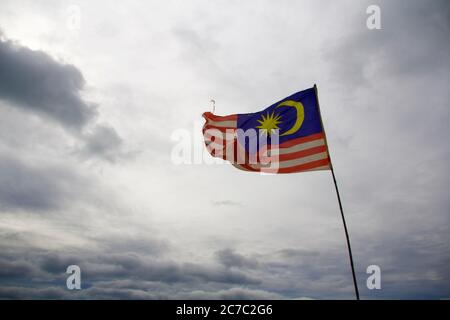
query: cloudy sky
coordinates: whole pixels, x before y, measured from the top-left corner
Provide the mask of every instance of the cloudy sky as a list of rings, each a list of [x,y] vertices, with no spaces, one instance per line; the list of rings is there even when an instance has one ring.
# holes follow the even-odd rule
[[[318,85],[324,123],[349,227],[362,299],[427,299],[450,298],[450,183],[449,162],[450,116],[450,6],[448,1],[349,1],[222,1],[30,1],[0,1],[0,298],[211,298],[352,299],[354,292],[340,215],[330,171],[283,175],[263,175],[240,171],[227,164],[175,164],[172,155],[177,131],[186,133],[192,142],[192,150],[204,147],[198,136],[202,123],[201,112],[212,110],[209,100],[215,98],[217,115],[257,111],[297,91]],[[66,287],[66,267],[72,264],[81,266],[82,290],[69,291]],[[374,264],[382,268],[382,290],[368,290],[366,268]],[[373,3],[381,8],[381,30],[368,30],[366,8]]]

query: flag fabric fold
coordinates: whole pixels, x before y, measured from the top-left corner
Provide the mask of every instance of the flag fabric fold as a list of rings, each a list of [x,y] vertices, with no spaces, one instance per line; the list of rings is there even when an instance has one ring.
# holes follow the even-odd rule
[[[203,131],[206,148],[212,156],[227,160],[240,170],[271,173],[291,173],[318,170],[327,170],[331,168],[325,134],[322,124],[317,96],[315,88],[310,88],[296,93],[273,104],[261,111],[253,113],[219,116],[206,111],[203,115],[206,121],[203,127]]]

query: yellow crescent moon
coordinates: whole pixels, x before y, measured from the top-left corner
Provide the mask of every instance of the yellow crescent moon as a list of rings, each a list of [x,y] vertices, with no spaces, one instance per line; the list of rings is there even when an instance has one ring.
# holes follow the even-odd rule
[[[279,136],[283,136],[293,134],[299,130],[304,120],[304,107],[301,102],[300,102],[289,100],[286,101],[283,101],[283,102],[276,106],[276,108],[283,106],[293,107],[295,108],[297,113],[297,117],[296,121],[292,127],[287,131]]]

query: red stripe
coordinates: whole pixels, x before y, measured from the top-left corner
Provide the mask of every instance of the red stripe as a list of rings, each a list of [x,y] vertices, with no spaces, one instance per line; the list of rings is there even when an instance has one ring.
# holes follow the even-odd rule
[[[236,128],[234,127],[219,127],[211,125],[205,124],[203,127],[203,134],[206,130],[211,129],[216,129],[222,132],[227,132],[227,129],[230,133],[236,130]]]
[[[293,139],[280,144],[281,145],[272,145],[271,148],[287,148],[292,147],[296,145],[304,143],[322,139],[324,138],[324,134],[322,133],[317,133],[319,134],[314,134],[309,136]],[[265,145],[260,148],[261,152],[265,152],[269,146]]]
[[[237,121],[237,114],[230,115],[226,116],[221,116],[215,115],[210,112],[206,112],[202,114],[204,115],[203,116],[206,120],[219,121]]]
[[[225,145],[220,143],[220,147],[216,147],[218,142],[214,141],[215,145],[216,146],[211,146],[211,144],[207,144],[205,140],[205,145],[208,152],[214,157],[223,158],[221,159],[227,160],[231,162],[236,162],[236,145],[235,141],[228,141]],[[216,152],[218,153],[220,154],[216,154]]]
[[[314,134],[307,136],[294,139],[286,141],[282,143],[277,147],[281,148],[287,148],[300,144],[317,140],[324,139],[324,135],[322,131],[321,133]],[[267,149],[267,145],[265,145],[260,149],[264,151],[266,147]]]
[[[260,172],[259,171],[258,169],[255,169],[246,164],[239,164],[239,165],[248,171],[256,172]]]
[[[316,168],[322,167],[330,164],[329,159],[328,157],[327,159],[323,159],[296,166],[286,168],[274,169],[268,169],[270,168],[264,169],[255,169],[246,164],[238,164],[246,171],[260,172],[278,174],[296,173],[301,172],[314,170]]]
[[[300,151],[287,154],[282,154],[278,156],[278,161],[282,161],[291,160],[308,156],[319,153],[326,152],[327,150],[326,146],[324,145],[322,146],[314,147],[309,149],[303,150]],[[271,156],[276,160],[277,160],[277,156]]]
[[[212,136],[210,137],[205,137],[205,143],[206,143],[210,144],[208,143],[212,142],[216,144],[223,145],[227,145],[234,142],[236,140],[232,139],[222,139],[216,136]]]
[[[265,169],[261,170],[264,172],[271,173],[281,173],[279,174],[288,173],[292,173],[305,171],[313,169],[319,167],[324,166],[329,164],[329,158],[325,158],[327,159],[323,159],[314,161],[304,164],[285,168],[273,169]]]
[[[231,129],[227,132],[223,132],[219,130],[221,132],[217,132],[215,129],[217,128],[209,128],[203,130],[203,136],[205,141],[214,141],[218,143],[220,143],[225,140],[228,141],[234,141],[235,139],[234,132],[236,131]]]
[[[323,131],[322,133],[313,134],[305,137],[296,138],[296,139],[289,140],[280,144],[279,147],[282,148],[292,147],[292,146],[303,143],[321,139],[321,138],[325,138],[324,137]]]

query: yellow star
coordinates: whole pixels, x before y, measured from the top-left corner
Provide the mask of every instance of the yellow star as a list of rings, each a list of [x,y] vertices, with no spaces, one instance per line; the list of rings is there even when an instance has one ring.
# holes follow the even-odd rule
[[[270,135],[275,133],[276,132],[274,131],[279,129],[278,124],[282,122],[283,121],[280,121],[281,116],[279,114],[275,115],[273,110],[271,114],[270,115],[267,111],[266,117],[263,113],[262,118],[262,120],[257,120],[260,124],[261,125],[255,127],[259,129],[261,134]]]

